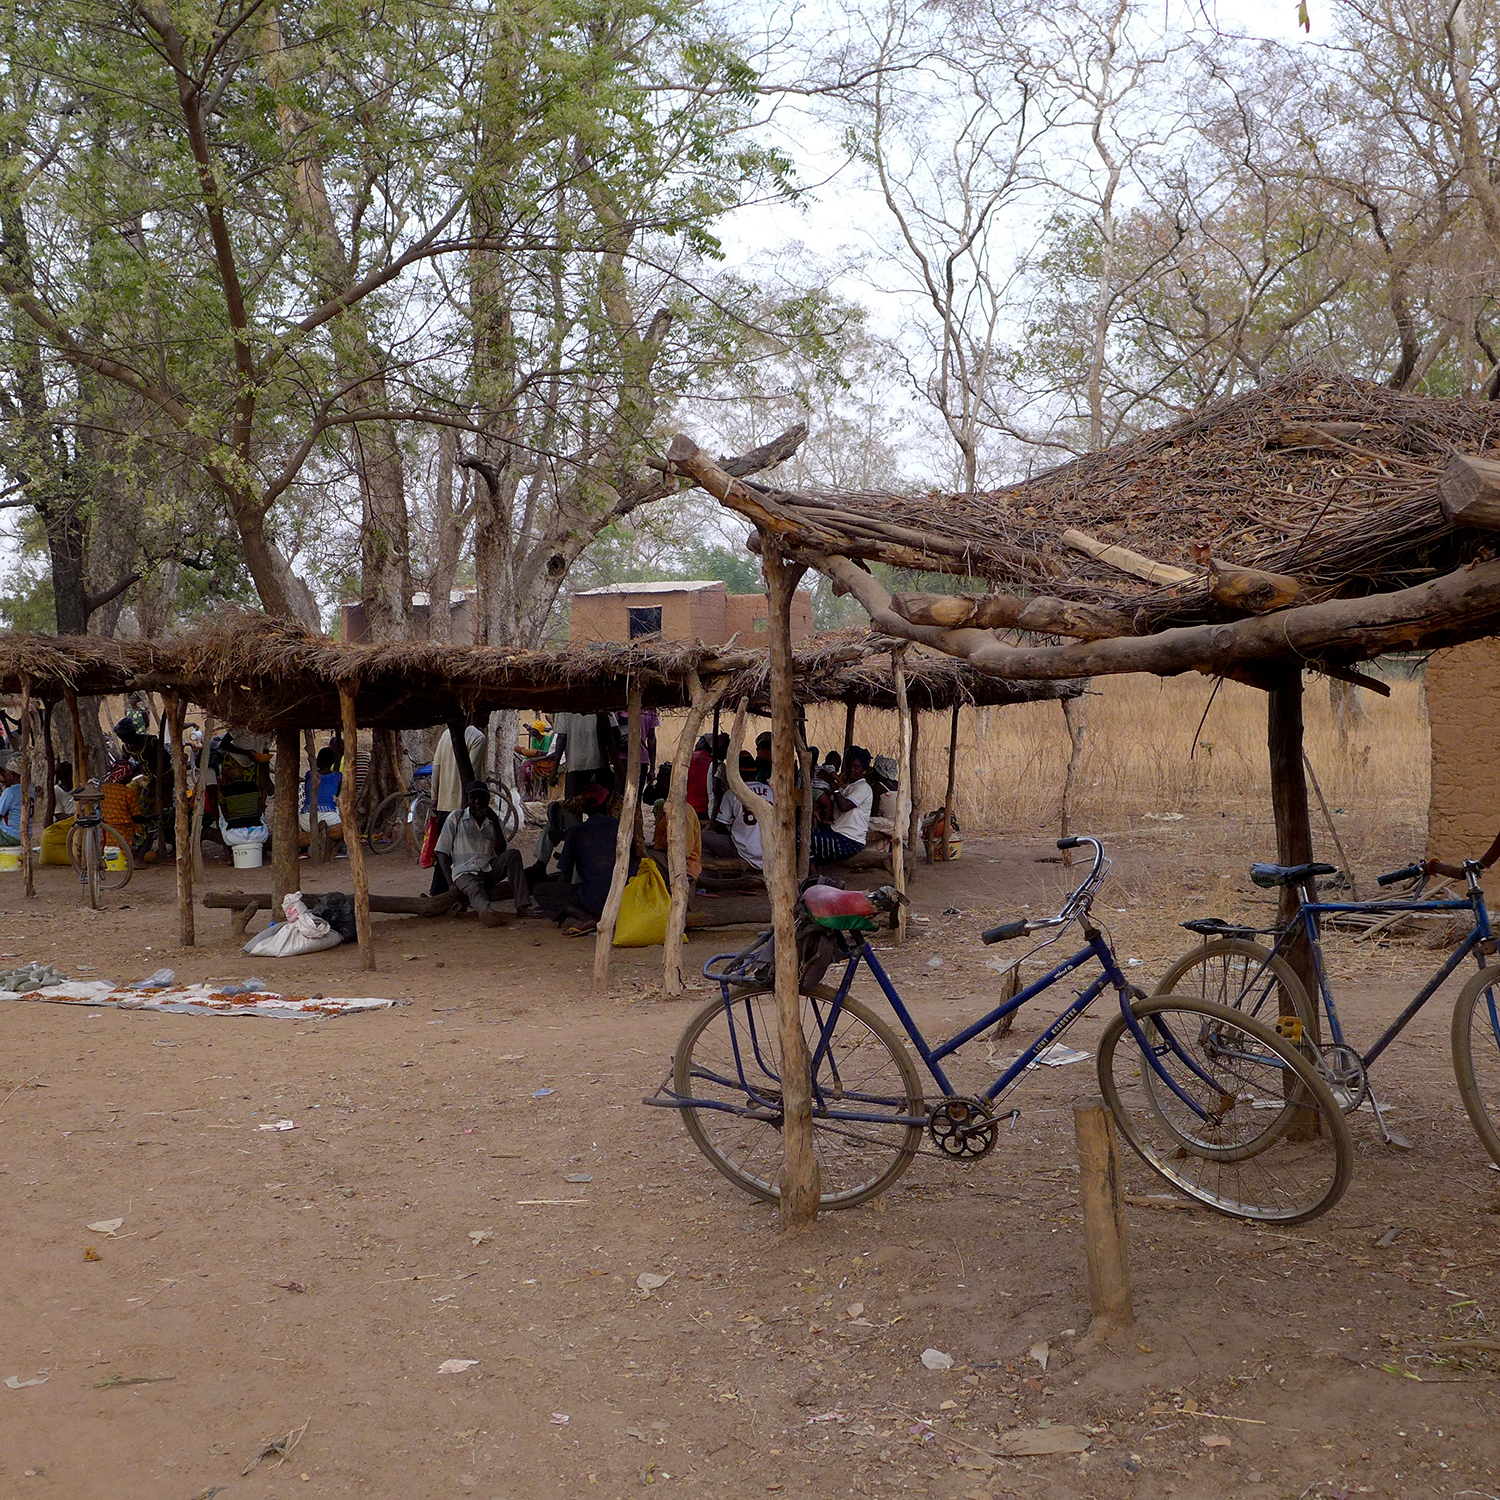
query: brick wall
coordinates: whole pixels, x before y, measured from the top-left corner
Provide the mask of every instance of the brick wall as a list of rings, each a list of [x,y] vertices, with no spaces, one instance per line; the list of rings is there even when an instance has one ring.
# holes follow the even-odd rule
[[[1425,690],[1431,738],[1431,782],[1428,830],[1428,855],[1452,862],[1483,853],[1500,830],[1500,778],[1496,772],[1493,748],[1500,739],[1500,640],[1481,640],[1433,654],[1425,666]]]

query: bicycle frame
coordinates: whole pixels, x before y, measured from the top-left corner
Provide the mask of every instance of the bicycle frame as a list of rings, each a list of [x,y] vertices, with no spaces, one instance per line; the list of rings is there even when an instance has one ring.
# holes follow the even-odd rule
[[[835,1026],[862,963],[879,986],[933,1080],[947,1097],[956,1092],[940,1064],[970,1041],[1090,961],[1097,960],[1103,971],[1070,1002],[996,1079],[982,1096],[991,1103],[1011,1088],[1044,1049],[1065,1032],[1109,986],[1115,989],[1130,1032],[1166,1087],[1201,1119],[1209,1116],[1156,1061],[1162,1053],[1148,1039],[1130,1007],[1130,988],[1102,931],[1086,926],[1087,945],[1018,993],[936,1046],[929,1044],[867,940],[851,953],[841,981],[832,1000],[808,997],[816,1016],[819,1005],[829,1006],[826,1020],[819,1020],[818,1039],[811,1058],[814,1116],[821,1119],[880,1124],[926,1125],[927,1117],[895,1116],[844,1107],[847,1103],[877,1102],[875,1098],[846,1092],[831,1067],[837,1101],[819,1080],[820,1066],[829,1052]],[[662,1102],[742,1114],[780,1109],[780,1100],[759,1093],[747,1078],[729,978],[713,971],[715,963],[738,956],[726,954],[711,959],[702,972],[721,984],[738,1080],[716,1079],[721,1084],[736,1084],[752,1102],[749,1110],[722,1101],[674,1098]],[[747,1008],[744,1029],[755,1061],[764,1077],[779,1079],[769,1058],[763,1054],[752,1011]],[[1205,1083],[1213,1083],[1159,1021],[1156,1026],[1161,1041]]]
[[[1307,901],[1305,891],[1296,916],[1271,949],[1282,957],[1299,935],[1306,938],[1312,956],[1322,1006],[1328,1020],[1332,1043],[1346,1047],[1345,1034],[1331,988],[1319,938],[1318,917],[1330,913],[1474,912],[1475,927],[1454,949],[1421,990],[1360,1059],[1367,1070],[1405,1028],[1469,954],[1475,954],[1478,967],[1485,968],[1482,946],[1492,938],[1486,903],[1475,873],[1469,872],[1469,891],[1465,897],[1441,900],[1401,900],[1354,902]]]

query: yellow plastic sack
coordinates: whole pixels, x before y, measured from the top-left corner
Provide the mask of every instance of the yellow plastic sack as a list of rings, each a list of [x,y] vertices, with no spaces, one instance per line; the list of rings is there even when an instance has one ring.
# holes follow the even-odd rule
[[[626,885],[615,930],[614,945],[622,947],[652,946],[664,943],[671,901],[669,889],[658,865],[652,859],[643,859],[639,871]]]
[[[67,852],[67,840],[74,823],[74,817],[70,815],[47,826],[41,833],[39,863],[43,866],[66,866],[70,863]]]

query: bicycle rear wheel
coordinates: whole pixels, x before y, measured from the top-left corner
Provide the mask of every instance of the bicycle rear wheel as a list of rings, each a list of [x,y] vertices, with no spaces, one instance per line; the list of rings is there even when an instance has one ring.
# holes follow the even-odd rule
[[[127,886],[134,872],[134,859],[129,841],[112,825],[102,823],[98,825],[75,825],[69,832],[67,846],[70,861],[76,873],[88,882],[92,868],[97,873],[98,888],[105,890],[119,890]],[[86,837],[91,827],[96,828],[99,836],[94,846],[94,858],[90,862],[86,857]],[[112,848],[119,851],[118,868],[109,868],[106,863],[107,851]]]
[[[372,854],[383,855],[407,838],[413,822],[415,800],[410,792],[397,792],[390,795],[379,804],[372,815],[367,826],[366,840]],[[422,825],[425,830],[425,818]]]
[[[1245,939],[1216,939],[1199,944],[1171,965],[1154,993],[1193,998],[1232,1007],[1273,1028],[1280,1015],[1295,1014],[1310,1035],[1317,1035],[1316,1013],[1303,982],[1283,957],[1262,945]]]
[[[1454,1069],[1463,1104],[1477,1135],[1493,1161],[1500,1164],[1500,971],[1486,969],[1472,976],[1461,991],[1454,1010],[1451,1035]]]
[[[1150,1169],[1188,1197],[1228,1216],[1263,1222],[1298,1223],[1317,1217],[1335,1205],[1347,1187],[1353,1164],[1352,1138],[1342,1110],[1311,1060],[1269,1027],[1230,1007],[1190,997],[1159,994],[1131,1006],[1149,1049],[1144,1056],[1122,1014],[1113,1017],[1100,1039],[1098,1059],[1099,1084],[1123,1135]]]
[[[681,1107],[685,1128],[710,1162],[736,1186],[762,1201],[776,1201],[782,1160],[781,1067],[775,991],[758,989],[711,1001],[690,1020],[673,1058],[673,1089],[678,1095],[698,1102]],[[920,1079],[908,1052],[888,1025],[859,1002],[846,999],[814,1076],[814,1149],[819,1163],[822,1209],[847,1208],[865,1202],[890,1186],[907,1169],[921,1142],[925,1116]],[[815,1047],[828,1018],[829,1001],[803,995],[801,1017],[810,1048]]]

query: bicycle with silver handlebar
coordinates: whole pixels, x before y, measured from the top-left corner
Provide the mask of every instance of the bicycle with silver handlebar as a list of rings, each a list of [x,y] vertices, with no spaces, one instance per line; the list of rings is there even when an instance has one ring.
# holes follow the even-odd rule
[[[1119,1007],[1098,1041],[1099,1086],[1124,1139],[1153,1172],[1190,1198],[1229,1216],[1293,1224],[1326,1212],[1343,1195],[1352,1167],[1348,1125],[1313,1062],[1297,1044],[1242,1013],[1192,997],[1141,994],[1129,984],[1109,940],[1090,910],[1111,865],[1098,838],[1059,839],[1058,849],[1092,848],[1093,866],[1053,916],[1003,922],[980,933],[986,945],[1047,933],[1020,962],[1033,957],[1077,924],[1084,946],[936,1044],[927,1040],[867,937],[907,899],[886,887],[867,893],[811,884],[797,903],[802,1022],[810,1062],[813,1126],[823,1208],[855,1207],[884,1191],[909,1167],[926,1137],[938,1157],[975,1162],[995,1149],[1006,1113],[999,1105],[1038,1059],[1102,996],[1112,991]],[[718,955],[702,971],[721,991],[690,1021],[675,1051],[671,1072],[647,1104],[678,1109],[693,1140],[725,1178],[762,1201],[777,1199],[784,1113],[777,1005],[765,937],[743,953]],[[1094,964],[1099,970],[982,1092],[961,1094],[943,1065],[959,1051],[1059,983]],[[878,987],[897,1025],[851,991],[863,970]]]

